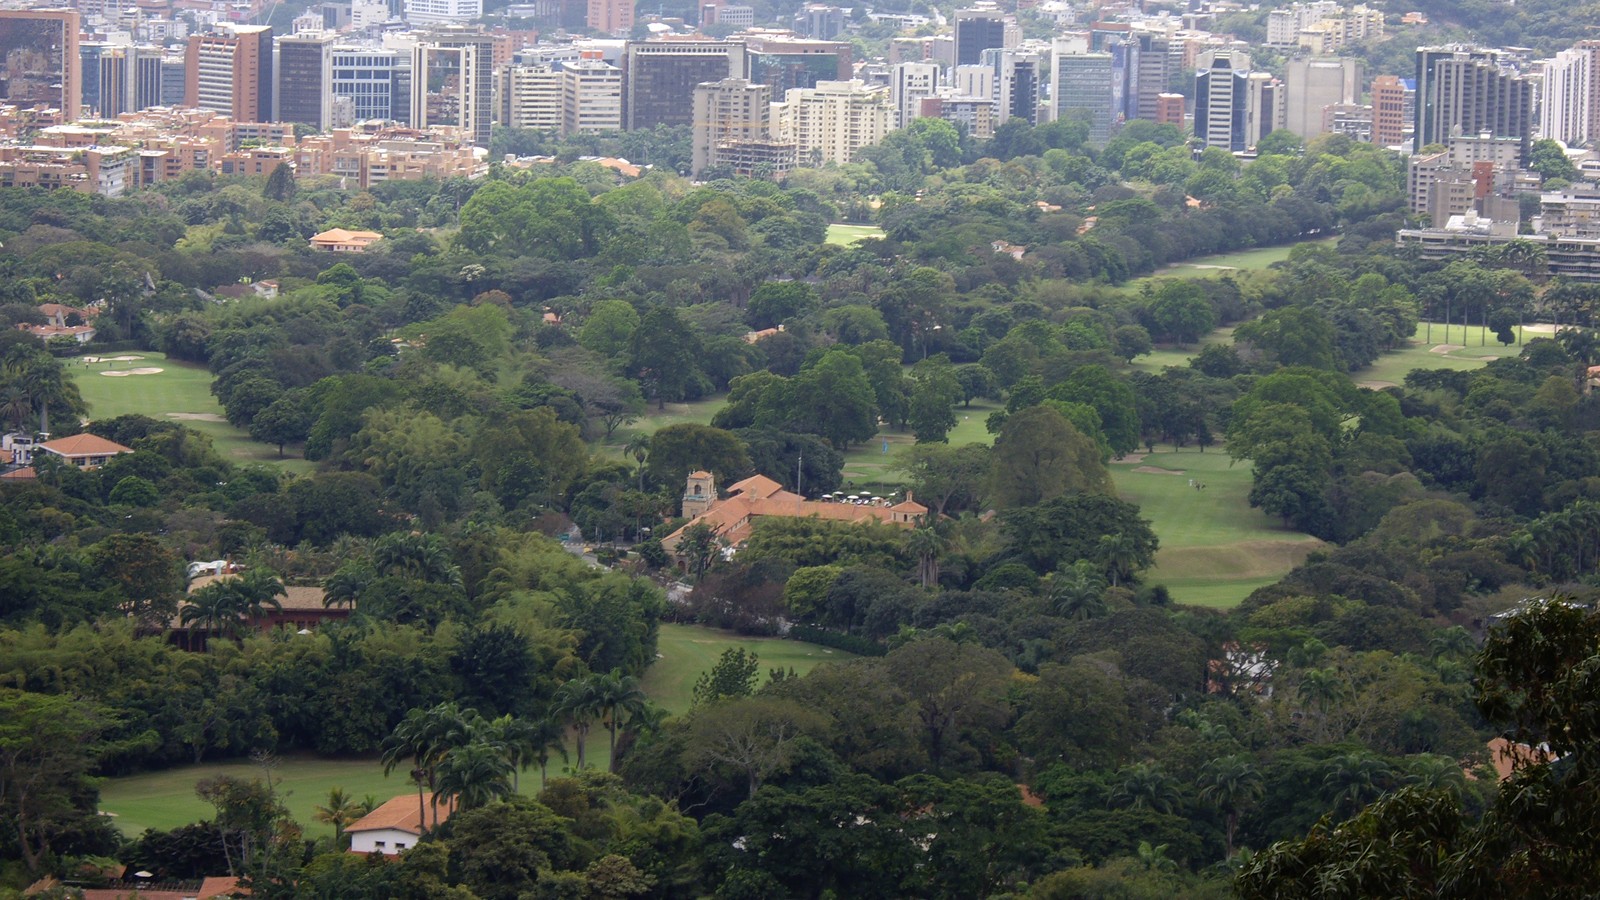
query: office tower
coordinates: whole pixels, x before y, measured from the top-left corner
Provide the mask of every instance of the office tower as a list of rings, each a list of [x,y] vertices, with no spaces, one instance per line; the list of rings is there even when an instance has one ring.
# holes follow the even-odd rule
[[[774,97],[782,98],[789,89],[814,87],[821,81],[849,80],[853,72],[852,48],[849,43],[817,40],[802,40],[785,37],[750,36],[743,38],[748,80],[769,86]]]
[[[1057,120],[1084,121],[1089,125],[1088,142],[1101,146],[1110,139],[1115,116],[1113,105],[1114,72],[1112,54],[1104,52],[1088,52],[1084,41],[1073,37],[1055,42],[1055,116]]]
[[[272,29],[267,26],[238,25],[229,27],[226,32],[190,36],[185,57],[186,84],[184,104],[189,107],[208,109],[228,115],[238,122],[263,122],[271,120],[273,109],[273,70]]]
[[[935,63],[905,62],[892,67],[890,89],[891,101],[896,111],[896,128],[905,128],[913,119],[918,117],[921,100],[934,95],[939,85],[940,67]]]
[[[415,128],[443,125],[460,128],[474,146],[487,147],[490,141],[493,109],[493,38],[486,34],[468,31],[437,31],[418,41],[412,53],[410,99],[410,122]]]
[[[955,66],[951,71],[950,84],[957,96],[968,97],[993,102],[995,93],[995,81],[993,67],[980,65]]]
[[[1025,51],[1001,49],[985,51],[985,60],[992,65],[995,75],[995,98],[997,106],[996,125],[1001,124],[1011,118],[1022,118],[1030,124],[1038,124],[1041,60],[1037,54]]]
[[[81,41],[79,45],[81,69],[81,115],[85,118],[112,119],[129,109],[130,101],[128,94],[131,85],[131,74],[129,66],[129,48],[101,42]]]
[[[1363,75],[1361,62],[1350,59],[1328,59],[1298,58],[1289,60],[1285,79],[1286,105],[1286,128],[1304,140],[1325,132],[1324,109],[1330,106],[1356,103],[1360,98]]]
[[[692,137],[692,172],[697,175],[704,170],[721,164],[718,152],[719,145],[731,142],[760,141],[768,137],[770,131],[772,91],[768,85],[753,83],[747,79],[730,78],[701,84],[694,90]]]
[[[140,46],[132,48],[134,54],[130,67],[132,74],[132,110],[137,111],[156,106],[164,105],[163,94],[163,56],[161,48],[150,46]]]
[[[1150,121],[1160,121],[1158,115],[1159,95],[1168,92],[1173,70],[1171,62],[1171,42],[1165,37],[1149,32],[1137,32],[1131,38],[1137,44],[1136,81],[1130,117]]]
[[[693,124],[693,90],[701,83],[748,76],[744,43],[705,41],[668,41],[628,42],[624,52],[624,128],[631,130]]]
[[[322,132],[331,127],[333,92],[333,63],[335,35],[321,32],[306,32],[278,39],[278,109],[275,121],[306,124]]]
[[[72,121],[80,118],[82,93],[79,42],[80,19],[77,10],[0,10],[0,99],[22,107],[40,106],[60,110],[63,120]]]
[[[1007,22],[1006,15],[997,9],[959,9],[955,15],[955,52],[957,65],[972,65],[979,64],[984,50],[1015,46],[1020,37],[1015,24]]]
[[[1542,120],[1541,133],[1543,137],[1560,141],[1569,146],[1578,146],[1590,143],[1600,136],[1600,41],[1582,41],[1570,49],[1559,52],[1546,68],[1544,90],[1541,98]]]
[[[585,23],[589,29],[603,34],[625,37],[631,32],[634,24],[634,0],[587,0]]]
[[[1390,147],[1399,145],[1405,141],[1410,120],[1407,115],[1407,94],[1415,95],[1402,79],[1392,75],[1383,75],[1373,79],[1370,90],[1372,107],[1372,142],[1380,146]]]
[[[820,40],[832,40],[844,32],[845,18],[845,10],[840,7],[814,3],[803,6],[795,17],[796,31],[810,38]]]
[[[1154,113],[1152,120],[1158,124],[1170,124],[1182,129],[1185,124],[1186,99],[1182,94],[1172,93],[1162,93],[1157,95]]]
[[[859,81],[820,82],[815,88],[789,90],[783,102],[773,104],[771,134],[776,140],[797,145],[798,159],[804,164],[849,163],[860,148],[876,144],[892,130],[894,111],[885,87],[870,87]]]
[[[187,73],[186,54],[172,54],[162,56],[160,63],[160,74],[161,80],[159,105],[169,107],[182,107],[186,105],[187,97]]]
[[[421,26],[431,26],[468,23],[483,17],[483,0],[404,0],[404,18],[409,24]]]
[[[1261,138],[1283,125],[1286,115],[1286,98],[1282,89],[1267,73],[1248,71],[1248,55],[1227,50],[1207,54],[1196,74],[1196,89],[1194,133],[1205,145],[1237,152],[1249,151]]]
[[[1489,132],[1502,137],[1518,137],[1528,144],[1532,128],[1533,84],[1510,67],[1496,51],[1453,46],[1419,48],[1416,57],[1416,89],[1414,145],[1417,149],[1436,143],[1442,143],[1454,132],[1470,134]]]
[[[409,87],[403,87],[400,78],[402,57],[400,51],[365,47],[337,46],[332,49],[331,92],[334,97],[348,100],[352,106],[351,121],[409,121]]]

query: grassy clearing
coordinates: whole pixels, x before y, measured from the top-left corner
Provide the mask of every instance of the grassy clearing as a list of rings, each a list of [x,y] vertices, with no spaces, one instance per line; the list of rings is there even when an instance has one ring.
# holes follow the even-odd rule
[[[1153,568],[1145,576],[1147,583],[1166,583],[1176,602],[1225,607],[1236,605],[1253,589],[1278,579],[1323,544],[1248,506],[1252,467],[1247,463],[1232,464],[1225,451],[1215,448],[1205,452],[1159,448],[1153,453],[1112,463],[1110,468],[1121,497],[1138,505],[1162,542]],[[1190,478],[1207,485],[1203,492],[1190,486]]]
[[[877,491],[881,488],[893,489],[903,482],[902,475],[889,470],[904,449],[915,445],[915,436],[909,431],[901,432],[884,429],[872,439],[845,452],[843,476],[849,493],[861,489]],[[957,407],[957,426],[949,433],[949,444],[954,447],[970,443],[992,444],[994,436],[987,432],[986,421],[991,413],[1003,408],[1001,404],[985,401],[975,401],[968,407]]]
[[[676,715],[688,711],[694,683],[701,673],[713,667],[725,649],[740,646],[759,654],[763,681],[771,668],[784,668],[803,675],[822,662],[853,658],[849,653],[795,641],[749,638],[698,626],[662,625],[658,659],[643,678],[643,689],[650,698]],[[263,776],[263,768],[252,762],[233,761],[187,766],[105,780],[101,790],[100,810],[112,816],[122,833],[135,837],[147,828],[169,829],[209,817],[213,810],[194,795],[196,781],[224,774],[249,780]],[[374,759],[325,759],[303,754],[281,758],[272,774],[288,808],[310,837],[332,836],[332,827],[314,821],[314,808],[325,803],[329,791],[337,786],[358,799],[370,795],[380,801],[414,789],[401,770],[385,778],[381,765]],[[585,761],[590,768],[608,769],[610,757],[606,729],[597,726],[590,731]],[[548,769],[551,778],[569,770],[575,761],[575,747],[569,742],[570,760],[553,759]],[[524,793],[536,793],[540,787],[537,768],[522,773],[521,786]]]
[[[646,673],[642,685],[646,694],[673,714],[682,714],[690,708],[694,684],[701,674],[713,668],[725,650],[739,646],[757,654],[760,660],[761,681],[766,681],[769,670],[793,668],[797,674],[804,674],[823,662],[850,659],[852,655],[844,651],[796,641],[745,637],[731,633],[697,626],[666,624],[661,627],[657,660]]]
[[[1492,359],[1519,355],[1526,340],[1550,336],[1549,327],[1532,326],[1516,329],[1519,341],[1510,345],[1502,345],[1495,337],[1494,332],[1480,326],[1445,325],[1421,323],[1409,346],[1400,350],[1384,354],[1373,365],[1351,374],[1354,379],[1365,386],[1377,388],[1401,385],[1407,373],[1417,369],[1451,369],[1461,371],[1479,368]]]
[[[113,356],[138,356],[138,360],[87,363],[77,358],[66,360],[67,370],[73,376],[93,418],[109,418],[126,414],[139,414],[162,420],[175,420],[210,437],[220,454],[236,464],[262,463],[297,472],[311,471],[312,464],[295,455],[295,450],[286,448],[287,458],[279,459],[276,447],[251,440],[246,432],[224,421],[222,408],[210,391],[212,376],[205,368],[167,358],[163,353],[147,351],[109,354]],[[106,376],[104,372],[156,367],[163,371],[153,374]]]
[[[880,238],[884,236],[883,230],[877,226],[867,225],[830,224],[827,229],[825,243],[846,246],[850,246],[865,238]]]

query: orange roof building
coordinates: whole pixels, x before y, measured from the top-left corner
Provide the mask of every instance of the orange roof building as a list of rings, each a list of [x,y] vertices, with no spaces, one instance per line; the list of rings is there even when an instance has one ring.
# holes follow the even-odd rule
[[[41,450],[61,458],[71,465],[83,469],[91,469],[101,467],[113,456],[135,452],[130,448],[92,434],[85,433],[38,444],[34,449],[35,454]]]
[[[353,231],[340,228],[333,228],[315,235],[310,240],[310,246],[314,249],[335,252],[364,252],[371,245],[383,239],[382,233],[367,231]]]
[[[439,824],[446,822],[454,810],[453,800],[435,804],[433,792],[423,792],[420,796],[416,794],[403,795],[391,799],[350,825],[345,832],[351,836],[351,851],[364,854],[376,852],[388,855],[397,855],[415,844],[425,830],[435,824],[435,813]]]
[[[761,517],[812,518],[856,523],[872,521],[885,522],[904,528],[914,527],[918,518],[927,514],[928,508],[915,502],[909,493],[906,500],[894,505],[815,501],[785,490],[779,482],[760,474],[729,485],[726,498],[718,497],[712,473],[697,470],[688,476],[682,503],[684,516],[691,520],[661,541],[667,552],[674,552],[686,529],[698,524],[708,525],[730,546],[737,547],[747,540],[754,528],[754,520]]]

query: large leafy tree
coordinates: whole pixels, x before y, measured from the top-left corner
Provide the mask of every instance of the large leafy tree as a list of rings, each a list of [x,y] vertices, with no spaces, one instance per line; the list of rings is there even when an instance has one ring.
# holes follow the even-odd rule
[[[1111,493],[1110,479],[1094,441],[1081,433],[1056,410],[1042,405],[1022,410],[1008,417],[991,453],[988,477],[988,493],[992,505],[998,508],[1028,506],[1072,492]]]
[[[104,748],[101,736],[112,726],[110,711],[94,703],[64,695],[50,695],[0,689],[0,815],[10,833],[7,843],[15,848],[30,872],[37,873],[55,853],[106,852],[112,844],[95,845],[94,836],[106,837],[102,821],[96,815],[89,773]],[[79,846],[68,845],[75,835]]]
[[[699,337],[676,309],[658,305],[648,311],[630,337],[627,351],[626,374],[639,381],[648,397],[656,401],[659,409],[664,409],[667,402],[684,400],[699,390],[701,350]]]

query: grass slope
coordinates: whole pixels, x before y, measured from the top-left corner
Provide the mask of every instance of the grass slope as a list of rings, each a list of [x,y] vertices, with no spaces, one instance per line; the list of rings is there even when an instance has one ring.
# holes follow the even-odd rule
[[[1442,369],[1469,370],[1479,368],[1492,359],[1519,355],[1526,340],[1551,336],[1549,326],[1529,326],[1525,329],[1517,329],[1519,341],[1510,345],[1500,345],[1493,332],[1480,326],[1445,325],[1421,323],[1409,346],[1383,355],[1372,365],[1353,373],[1352,377],[1363,386],[1378,388],[1401,385],[1407,373],[1417,369]]]
[[[742,646],[759,654],[763,682],[770,668],[784,668],[803,674],[822,662],[853,658],[849,653],[795,641],[749,638],[702,627],[670,624],[662,626],[658,659],[643,679],[645,694],[674,714],[683,714],[690,707],[693,685],[701,673],[712,668],[726,648]],[[201,779],[224,774],[248,780],[263,777],[263,769],[253,762],[216,762],[108,779],[102,783],[100,810],[112,816],[122,833],[135,837],[147,828],[170,829],[211,816],[213,809],[195,796],[194,785]],[[309,755],[284,756],[272,773],[288,808],[310,837],[332,836],[332,827],[313,820],[314,807],[324,804],[330,789],[338,787],[358,799],[369,794],[380,801],[414,789],[402,770],[386,778],[378,761],[368,759],[324,759]],[[591,768],[608,769],[610,756],[606,729],[597,725],[589,732],[585,760]],[[538,768],[531,768],[520,776],[523,793],[536,793],[539,788]],[[575,761],[575,748],[569,743],[570,760],[552,759],[548,773],[553,777],[569,769]]]
[[[1224,451],[1214,448],[1205,452],[1159,448],[1153,453],[1111,463],[1110,469],[1121,497],[1138,505],[1162,542],[1153,568],[1144,575],[1148,584],[1165,583],[1178,603],[1231,608],[1256,588],[1277,580],[1323,543],[1296,531],[1248,505],[1252,469],[1248,463],[1232,464]],[[1190,478],[1206,484],[1204,492],[1189,486]]]
[[[883,230],[877,226],[866,225],[830,224],[827,229],[825,243],[845,246],[849,246],[865,238],[880,238],[884,236]]]
[[[101,419],[136,413],[160,420],[176,420],[211,437],[220,454],[237,464],[263,463],[298,472],[311,471],[312,465],[286,448],[287,458],[279,459],[276,447],[251,440],[247,433],[222,419],[223,409],[210,391],[213,376],[203,367],[168,359],[160,352],[136,351],[112,356],[140,356],[138,361],[85,363],[79,357],[66,360],[67,370],[75,380],[93,418]],[[162,373],[142,375],[108,376],[101,373],[134,368],[162,368]]]

